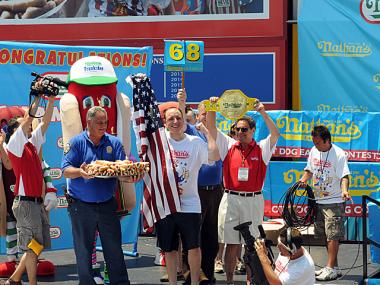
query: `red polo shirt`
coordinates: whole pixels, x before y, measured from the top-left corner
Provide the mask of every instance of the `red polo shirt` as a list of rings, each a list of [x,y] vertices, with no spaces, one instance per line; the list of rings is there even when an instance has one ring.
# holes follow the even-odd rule
[[[247,148],[243,150],[240,143],[218,132],[217,143],[223,163],[223,171],[224,185],[226,189],[243,192],[257,192],[261,191],[263,186],[267,168],[272,152],[270,148],[270,136],[263,140],[257,144],[253,139],[250,143]],[[241,167],[245,167],[248,168],[248,181],[238,181],[238,172]],[[244,166],[243,165],[243,158],[244,160]]]
[[[8,153],[16,178],[16,182],[14,191],[15,195],[35,197],[41,197],[42,193],[43,179],[41,163],[38,154],[42,144],[44,143],[45,139],[42,134],[41,130],[41,126],[40,124],[32,134],[32,138],[28,139],[23,132],[21,127],[18,128],[12,136],[7,146]]]

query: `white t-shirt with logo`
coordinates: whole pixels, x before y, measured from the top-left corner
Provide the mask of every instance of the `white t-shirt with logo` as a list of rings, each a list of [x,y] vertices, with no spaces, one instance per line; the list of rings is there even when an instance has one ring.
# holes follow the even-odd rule
[[[318,204],[342,203],[343,201],[341,196],[342,192],[340,185],[341,179],[345,176],[350,174],[346,155],[344,151],[333,143],[329,151],[321,152],[314,146],[310,152],[305,170],[310,171],[313,175],[313,186],[314,194]]]
[[[275,263],[275,272],[278,276],[282,284],[283,285],[310,285],[315,284],[315,279],[314,264],[313,260],[307,250],[303,247],[304,255],[296,259],[291,260],[286,256],[279,255]]]
[[[201,213],[201,206],[199,197],[197,184],[199,171],[203,164],[208,164],[208,145],[201,138],[185,134],[185,138],[180,141],[177,141],[171,138],[168,133],[168,140],[174,164],[178,175],[179,183],[179,187],[182,188],[182,193],[180,196],[181,212],[194,213]]]

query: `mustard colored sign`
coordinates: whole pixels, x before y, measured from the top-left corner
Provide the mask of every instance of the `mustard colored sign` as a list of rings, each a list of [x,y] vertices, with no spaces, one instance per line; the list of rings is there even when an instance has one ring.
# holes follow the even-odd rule
[[[214,111],[219,112],[226,118],[232,119],[236,119],[242,117],[248,110],[253,110],[255,106],[259,103],[259,100],[255,98],[250,98],[245,95],[241,90],[235,89],[237,90],[226,90],[222,95],[217,102],[213,103],[208,100],[205,100],[204,103],[206,111]]]

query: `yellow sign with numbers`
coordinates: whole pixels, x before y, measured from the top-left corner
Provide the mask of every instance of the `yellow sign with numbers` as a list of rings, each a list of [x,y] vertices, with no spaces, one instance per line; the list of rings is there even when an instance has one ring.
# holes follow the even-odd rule
[[[164,63],[164,67],[165,71],[181,71],[202,72],[203,70],[204,47],[204,43],[200,41],[165,41]]]

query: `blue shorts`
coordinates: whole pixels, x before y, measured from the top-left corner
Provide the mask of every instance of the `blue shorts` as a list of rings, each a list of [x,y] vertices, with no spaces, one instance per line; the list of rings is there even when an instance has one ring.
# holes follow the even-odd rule
[[[178,251],[179,241],[179,237],[181,237],[182,245],[184,250],[189,250],[200,247],[201,213],[174,213],[156,222],[155,226],[157,235],[158,245],[164,252]]]

